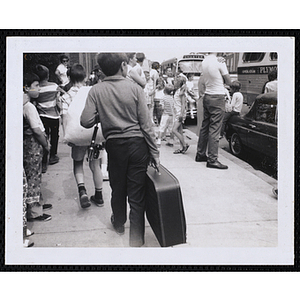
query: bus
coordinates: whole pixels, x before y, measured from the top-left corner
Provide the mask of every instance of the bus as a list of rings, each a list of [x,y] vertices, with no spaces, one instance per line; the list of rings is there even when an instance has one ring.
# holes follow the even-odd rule
[[[268,74],[272,71],[277,69],[277,52],[244,52],[239,55],[238,65],[237,69],[238,81],[240,81],[242,86],[241,91],[244,97],[244,103],[250,106],[259,94],[263,93],[263,88],[265,84],[268,80]]]

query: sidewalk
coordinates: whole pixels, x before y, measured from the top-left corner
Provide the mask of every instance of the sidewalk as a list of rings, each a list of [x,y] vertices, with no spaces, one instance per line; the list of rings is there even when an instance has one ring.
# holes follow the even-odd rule
[[[174,149],[179,148],[179,144],[175,144],[173,148],[167,147],[163,141],[160,150],[160,162],[178,178],[181,186],[187,225],[187,243],[176,247],[276,247],[278,231],[277,224],[277,200],[272,193],[272,187],[276,185],[276,180],[258,171],[254,171],[247,163],[241,162],[235,157],[219,148],[219,160],[224,164],[228,165],[228,170],[209,169],[204,162],[195,162],[197,136],[189,130],[185,130],[186,141],[191,145],[186,154],[173,154]],[[110,187],[107,181],[103,184],[104,207],[98,207],[92,204],[88,209],[82,209],[79,204],[77,188],[73,173],[72,160],[70,156],[70,147],[60,141],[58,149],[59,163],[48,166],[48,170],[43,176],[42,190],[44,199],[53,205],[53,209],[47,212],[52,215],[52,220],[47,222],[28,222],[28,228],[36,233],[30,238],[35,244],[33,247],[129,247],[129,220],[125,225],[125,235],[119,236],[115,233],[110,222],[111,211],[110,202]],[[146,220],[145,239],[145,247],[160,247],[153,232]],[[84,165],[87,191],[90,197],[94,192],[91,172],[86,161]]]

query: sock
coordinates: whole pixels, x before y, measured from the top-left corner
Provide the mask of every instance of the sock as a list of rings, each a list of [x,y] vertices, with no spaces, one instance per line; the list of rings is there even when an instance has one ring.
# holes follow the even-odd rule
[[[100,189],[95,189],[95,198],[98,199],[102,199],[102,188]]]
[[[79,185],[78,183],[78,192],[80,193],[82,191],[86,191],[86,189],[84,183],[80,183]]]

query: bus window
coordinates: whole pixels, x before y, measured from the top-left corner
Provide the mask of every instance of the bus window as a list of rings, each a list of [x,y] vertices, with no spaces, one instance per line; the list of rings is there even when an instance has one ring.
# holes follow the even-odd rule
[[[277,53],[278,52],[271,52],[270,55],[270,60],[273,61],[277,61],[278,58]]]
[[[194,60],[183,60],[178,62],[178,69],[179,69],[184,73],[199,73],[198,77],[199,76],[201,72],[201,69],[202,61]]]
[[[259,62],[263,60],[265,53],[251,52],[249,53],[244,53],[243,55],[243,59],[242,57],[243,62]]]

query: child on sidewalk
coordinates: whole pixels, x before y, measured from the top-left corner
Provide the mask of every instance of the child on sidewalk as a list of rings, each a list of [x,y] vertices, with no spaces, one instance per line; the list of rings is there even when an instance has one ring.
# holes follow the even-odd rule
[[[27,185],[27,195],[26,199],[27,207],[27,221],[46,221],[51,220],[51,216],[43,213],[43,209],[52,209],[52,204],[44,204],[41,193],[42,167],[42,161],[43,153],[48,153],[50,150],[50,145],[46,136],[44,127],[35,106],[29,101],[38,97],[39,93],[39,77],[35,74],[25,74],[23,81],[23,87],[24,91],[23,98],[23,167],[26,175]]]
[[[163,111],[160,125],[158,135],[157,146],[161,146],[161,138],[166,134],[166,130],[170,127],[170,141],[165,144],[168,146],[173,147],[174,141],[174,133],[172,132],[174,113],[174,101],[173,96],[174,86],[170,84],[167,84],[164,89],[164,94],[162,102],[162,107]]]
[[[241,87],[241,83],[238,81],[234,81],[231,86],[230,91],[232,93],[232,97],[231,102],[229,105],[228,110],[224,115],[222,126],[220,134],[220,139],[222,139],[224,135],[226,125],[228,121],[232,116],[236,115],[240,115],[243,105],[243,96],[241,92],[240,93]]]
[[[151,119],[153,124],[154,124],[153,117],[153,97],[154,93],[153,88],[153,84],[150,78],[150,75],[149,71],[144,71],[145,76],[146,80],[146,85],[144,89],[145,97],[147,106],[150,113]]]
[[[178,76],[175,81],[174,88],[175,91],[174,96],[174,106],[175,114],[173,130],[174,135],[178,138],[182,147],[182,149],[178,149],[174,151],[174,154],[186,153],[189,147],[189,145],[185,142],[183,134],[183,123],[185,119],[186,115],[186,99],[185,95],[186,91],[186,79],[182,76]]]
[[[164,94],[163,89],[164,91],[164,80],[160,77],[157,79],[155,92],[154,97],[154,111],[155,121],[158,127],[160,125],[162,114],[162,101]]]
[[[98,206],[103,206],[104,204],[102,193],[103,183],[103,175],[101,169],[101,157],[89,161],[89,167],[92,172],[95,189],[95,194],[88,199],[87,192],[85,186],[84,174],[83,165],[84,158],[89,146],[71,145],[72,147],[71,156],[73,160],[73,170],[78,189],[79,197],[80,204],[82,208],[86,208],[91,206],[91,201]],[[85,102],[87,94],[91,87],[84,87],[84,80],[86,76],[85,70],[82,65],[78,64],[74,64],[70,70],[70,80],[72,81],[73,85],[69,92],[61,97],[60,99],[64,106],[64,114],[66,115],[68,109],[67,108],[71,103],[76,96],[80,89],[86,88],[88,89],[85,98],[81,100]],[[63,120],[66,120],[64,116]]]
[[[188,105],[190,112],[191,119],[193,119],[195,118],[196,110],[196,102],[195,98],[196,98],[194,91],[194,84],[193,82],[194,78],[194,74],[192,73],[188,73],[187,76],[188,80],[186,84],[187,88],[186,94]]]
[[[49,82],[49,69],[44,66],[39,64],[35,68],[35,74],[37,74],[40,79],[40,91],[39,95],[36,99],[36,107],[45,128],[45,131],[51,144],[49,163],[50,165],[58,163],[59,159],[57,155],[58,142],[59,138],[59,124],[60,114],[58,104],[58,98],[60,90],[61,90],[57,84],[53,82]],[[43,168],[43,173],[45,173],[47,169],[48,161],[48,153],[45,153],[42,160]]]
[[[106,149],[108,153],[108,162],[110,185],[112,190],[111,197],[111,201],[112,213],[111,220],[113,227],[117,234],[122,235],[125,231],[125,223],[127,219],[127,200],[130,207],[129,218],[130,222],[129,243],[130,247],[140,247],[144,244],[145,228],[145,196],[146,174],[149,162],[159,168],[159,152],[155,143],[154,131],[146,104],[144,91],[136,84],[131,82],[125,78],[127,74],[127,58],[125,54],[121,53],[100,53],[98,56],[98,63],[107,78],[100,84],[93,86],[88,95],[84,109],[81,115],[81,125],[86,128],[90,128],[100,121],[103,135],[106,140]]]

